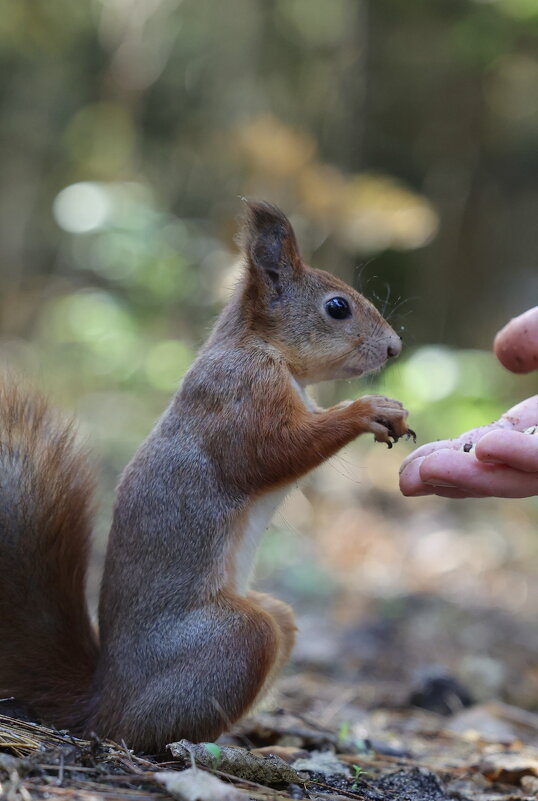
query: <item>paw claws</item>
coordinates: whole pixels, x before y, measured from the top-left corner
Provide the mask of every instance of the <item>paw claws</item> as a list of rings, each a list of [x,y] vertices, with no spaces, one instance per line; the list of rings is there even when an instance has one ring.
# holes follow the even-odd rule
[[[406,424],[406,420],[408,413],[399,401],[392,400],[381,396],[366,396],[364,400],[369,399],[371,408],[372,416],[370,419],[371,429],[375,434],[375,441],[386,442],[389,449],[402,438],[412,439],[416,444],[416,435],[413,429],[407,428]]]
[[[416,445],[416,434],[414,430],[410,429],[408,429],[406,433],[406,438],[408,441],[411,437]]]

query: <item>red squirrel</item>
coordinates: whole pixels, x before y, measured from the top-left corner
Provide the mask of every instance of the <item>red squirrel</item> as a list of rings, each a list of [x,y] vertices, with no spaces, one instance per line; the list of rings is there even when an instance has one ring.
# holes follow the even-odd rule
[[[290,222],[280,210],[266,202],[249,202],[242,234],[243,278],[171,402],[122,475],[117,492],[99,603],[99,638],[92,625],[85,602],[85,576],[89,549],[93,482],[85,454],[75,443],[71,426],[59,421],[43,400],[8,387],[0,391],[0,698],[13,697],[27,705],[41,720],[88,735],[94,732],[147,752],[163,751],[166,744],[177,739],[214,740],[259,700],[289,656],[296,629],[290,606],[250,589],[250,572],[259,541],[276,507],[296,481],[362,433],[372,432],[376,440],[389,444],[410,433],[402,403],[374,394],[321,410],[305,393],[305,385],[322,380],[357,376],[378,368],[401,351],[401,339],[368,300],[340,279],[303,263]]]

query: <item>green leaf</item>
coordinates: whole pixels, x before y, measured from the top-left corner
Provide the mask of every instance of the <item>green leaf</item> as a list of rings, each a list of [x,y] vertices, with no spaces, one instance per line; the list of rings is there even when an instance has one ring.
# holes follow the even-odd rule
[[[217,767],[221,759],[221,748],[215,743],[210,742],[208,743],[204,743],[204,747],[213,757],[215,761],[214,767]]]

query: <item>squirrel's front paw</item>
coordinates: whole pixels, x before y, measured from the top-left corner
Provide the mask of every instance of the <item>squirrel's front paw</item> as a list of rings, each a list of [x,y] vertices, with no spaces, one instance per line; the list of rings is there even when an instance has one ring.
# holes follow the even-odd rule
[[[403,435],[416,441],[416,433],[408,427],[407,422],[408,412],[399,401],[379,395],[363,396],[360,401],[368,406],[366,418],[367,424],[367,430],[373,432],[376,441],[385,442],[390,449],[393,443],[398,441]]]

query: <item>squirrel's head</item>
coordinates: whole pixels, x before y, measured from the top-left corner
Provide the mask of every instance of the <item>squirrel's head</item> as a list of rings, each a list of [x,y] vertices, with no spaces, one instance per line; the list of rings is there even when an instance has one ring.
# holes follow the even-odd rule
[[[381,367],[387,359],[399,355],[402,341],[370,301],[344,282],[329,273],[307,266],[301,258],[292,226],[286,216],[277,207],[265,202],[248,202],[246,218],[241,237],[241,245],[246,262],[246,272],[243,293],[243,306],[251,327],[282,352],[292,371],[305,384],[326,379],[358,376]]]

